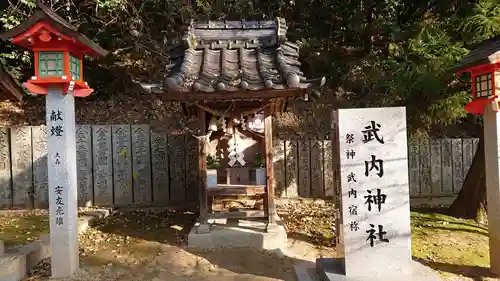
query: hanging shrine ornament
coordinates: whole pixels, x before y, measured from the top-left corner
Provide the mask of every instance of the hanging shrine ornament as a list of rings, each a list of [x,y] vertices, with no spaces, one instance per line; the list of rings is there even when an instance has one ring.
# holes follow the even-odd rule
[[[233,133],[233,139],[232,137],[233,142],[228,148],[229,154],[228,158],[229,160],[228,165],[232,167],[238,162],[241,166],[245,166],[246,162],[244,161],[244,157],[243,152],[240,145],[239,144],[239,139],[237,135],[235,130]]]

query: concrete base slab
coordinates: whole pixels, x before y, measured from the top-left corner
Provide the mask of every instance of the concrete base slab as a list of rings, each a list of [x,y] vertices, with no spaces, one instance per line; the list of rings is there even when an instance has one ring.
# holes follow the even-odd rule
[[[374,277],[358,278],[349,277],[345,276],[342,268],[341,267],[341,259],[333,258],[327,259],[318,259],[316,262],[316,266],[320,281],[395,281],[442,281],[438,274],[431,269],[417,262],[413,262],[411,263],[413,267],[411,274],[407,274],[403,275],[398,272],[390,272],[389,269],[381,269],[381,271],[388,270],[387,275],[382,275],[375,278]]]
[[[50,234],[43,235],[37,240],[25,245],[12,248],[6,249],[4,255],[0,257],[0,281],[17,281],[23,279],[27,272],[29,270],[33,268],[42,260],[51,256]],[[78,228],[79,232],[84,232],[95,219],[105,217],[110,214],[108,210],[97,210],[96,212],[88,213],[79,217],[78,220]]]
[[[233,248],[246,247],[270,250],[275,249],[280,249],[286,247],[287,236],[284,227],[280,225],[276,225],[273,232],[267,232],[267,222],[253,220],[221,219],[211,220],[210,231],[207,233],[200,233],[198,230],[198,223],[192,228],[188,236],[188,248],[206,249],[221,248]]]

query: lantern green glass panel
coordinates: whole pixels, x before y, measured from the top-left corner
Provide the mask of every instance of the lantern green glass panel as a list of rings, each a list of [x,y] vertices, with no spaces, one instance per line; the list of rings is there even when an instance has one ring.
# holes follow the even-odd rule
[[[492,95],[493,94],[492,83],[492,73],[487,73],[489,74],[479,75],[475,77],[475,84],[476,96],[479,97],[488,97]]]
[[[80,80],[81,78],[81,60],[77,57],[71,54],[70,55],[70,76],[75,80]]]
[[[64,76],[64,52],[40,52],[38,58],[38,65],[39,71],[38,76],[43,77],[49,77]]]

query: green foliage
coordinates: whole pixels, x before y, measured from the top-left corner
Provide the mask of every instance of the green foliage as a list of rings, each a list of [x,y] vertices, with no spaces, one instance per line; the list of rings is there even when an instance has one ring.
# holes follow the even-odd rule
[[[206,157],[206,161],[207,169],[218,169],[220,166],[220,161],[221,161],[220,157],[211,155],[207,155]]]
[[[278,16],[285,18],[289,26],[288,39],[297,43],[301,47],[302,67],[308,77],[327,76],[332,95],[324,94],[313,110],[324,108],[324,104],[331,104],[341,102],[342,106],[406,106],[410,127],[416,130],[441,130],[461,120],[467,114],[462,108],[469,98],[470,88],[469,82],[456,77],[451,69],[454,64],[466,55],[467,50],[479,42],[500,34],[500,5],[498,0],[481,0],[476,3],[461,1],[412,1],[408,0],[324,1],[297,0],[287,1],[261,1],[155,0],[143,1],[121,0],[55,0],[52,8],[92,39],[111,52],[110,56],[103,60],[88,60],[85,64],[85,78],[97,91],[99,98],[106,94],[123,94],[135,90],[130,80],[143,80],[158,81],[163,78],[165,66],[168,62],[168,49],[179,42],[183,33],[183,25],[191,19],[200,20],[209,20],[265,19]],[[31,75],[31,57],[26,53],[5,42],[0,45],[1,52],[0,57],[17,78],[23,79]],[[18,0],[0,5],[0,22],[5,30],[17,25],[32,12],[35,0]]]
[[[263,168],[265,166],[263,157],[262,156],[260,152],[256,152],[254,160],[255,166],[257,168]]]

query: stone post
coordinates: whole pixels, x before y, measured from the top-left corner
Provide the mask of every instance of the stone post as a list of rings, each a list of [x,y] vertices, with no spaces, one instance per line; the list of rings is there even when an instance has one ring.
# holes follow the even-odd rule
[[[76,161],[75,122],[75,114],[74,97],[72,93],[63,94],[61,89],[52,87],[48,92],[46,103],[46,118],[48,134],[48,173],[49,195],[50,229],[52,278],[64,278],[71,277],[79,267],[78,237],[77,222],[77,184]]]
[[[500,114],[493,108],[492,104],[485,105],[484,118],[484,138],[485,160],[485,169],[488,210],[489,243],[490,249],[490,269],[492,273],[500,275],[500,255],[498,255],[500,248],[500,157],[499,149],[500,143],[499,133],[500,131]]]

